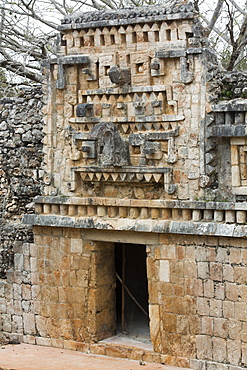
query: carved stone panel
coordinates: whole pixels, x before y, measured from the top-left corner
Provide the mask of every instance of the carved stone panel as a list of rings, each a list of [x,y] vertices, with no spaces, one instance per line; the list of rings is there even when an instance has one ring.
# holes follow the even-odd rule
[[[95,125],[88,137],[97,140],[97,152],[98,164],[104,167],[113,166],[117,166],[119,167],[129,165],[129,156],[128,143],[123,140],[117,130],[115,125],[110,122],[102,122]]]

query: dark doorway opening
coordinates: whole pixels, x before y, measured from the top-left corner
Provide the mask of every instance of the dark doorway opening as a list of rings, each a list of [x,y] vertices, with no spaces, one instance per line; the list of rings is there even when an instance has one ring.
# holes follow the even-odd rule
[[[115,257],[116,279],[116,305],[117,327],[117,334],[121,333],[134,338],[150,338],[148,306],[148,287],[146,263],[146,245],[133,244],[115,243]]]

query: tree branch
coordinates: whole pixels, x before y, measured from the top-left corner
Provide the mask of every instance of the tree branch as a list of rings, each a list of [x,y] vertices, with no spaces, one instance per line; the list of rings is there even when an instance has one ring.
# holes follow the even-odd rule
[[[231,45],[231,41],[227,35],[228,34],[224,33],[221,31],[215,26],[214,25],[213,31],[226,42]],[[204,15],[201,15],[202,20],[207,24],[209,24],[209,22]]]
[[[233,51],[230,60],[227,70],[229,71],[233,70],[238,59],[243,48],[247,43],[246,37],[247,33],[247,14],[244,19],[240,30],[239,35],[237,39],[234,43],[233,46]]]
[[[229,0],[232,4],[237,10],[237,11],[243,15],[246,15],[247,13],[247,12],[242,9],[234,0]]]
[[[10,58],[2,61],[0,61],[0,67],[7,69],[9,71],[10,71],[19,76],[30,79],[32,81],[40,83],[42,80],[42,75],[40,74],[35,73],[26,68],[21,64],[10,59]]]
[[[207,36],[209,36],[213,28],[214,28],[215,24],[218,19],[220,15],[224,0],[218,0],[218,2],[215,9],[212,17],[208,24],[207,30],[206,32]]]

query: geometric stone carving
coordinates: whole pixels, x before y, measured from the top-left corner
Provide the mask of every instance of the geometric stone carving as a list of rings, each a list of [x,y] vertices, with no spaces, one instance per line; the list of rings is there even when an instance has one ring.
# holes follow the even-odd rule
[[[170,137],[168,141],[168,153],[167,162],[171,164],[175,163],[177,160],[177,156],[175,144],[175,140],[174,137]]]
[[[95,148],[95,141],[93,140],[89,140],[82,142],[82,144],[81,148],[82,152],[86,153],[86,158],[94,158],[96,157]]]
[[[102,169],[98,167],[93,168],[87,167],[82,168],[78,169],[75,168],[72,173],[72,178],[75,172],[79,173],[81,178],[84,182],[88,182],[127,183],[133,183],[152,184],[159,183],[164,184],[165,189],[171,185],[171,176],[166,176],[170,171],[170,169],[166,167],[162,168],[158,168],[144,167],[141,171],[138,167],[127,166],[118,170],[117,168],[115,172],[112,168],[108,172],[107,169]]]
[[[180,60],[181,76],[181,80],[184,84],[188,84],[192,82],[194,77],[194,76],[193,72],[190,72],[189,69],[189,64],[193,63],[192,62],[192,60],[191,56],[187,56],[189,57],[181,57]]]
[[[236,194],[242,194],[246,195],[247,193],[247,139],[245,138],[237,138],[237,137],[231,139],[231,154],[232,176],[232,180],[233,192]]]
[[[56,88],[59,89],[64,89],[65,87],[65,77],[64,68],[62,64],[60,63],[62,62],[58,63],[58,78],[56,82]]]

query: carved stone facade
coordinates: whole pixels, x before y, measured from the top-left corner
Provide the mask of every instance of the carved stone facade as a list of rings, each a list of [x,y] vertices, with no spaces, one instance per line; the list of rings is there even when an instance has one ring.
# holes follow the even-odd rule
[[[59,145],[56,151],[52,151],[47,159],[48,178],[53,178],[46,192],[51,195],[116,197],[135,199],[145,199],[148,195],[148,199],[191,199],[202,194],[199,185],[200,173],[206,169],[200,168],[198,142],[200,136],[198,132],[198,119],[205,119],[205,91],[207,66],[202,65],[202,60],[207,60],[207,52],[201,47],[199,30],[190,5],[183,6],[178,4],[174,8],[175,13],[167,14],[165,8],[137,11],[130,18],[128,11],[119,10],[119,18],[114,19],[114,13],[100,14],[101,20],[80,22],[80,17],[71,20],[67,19],[62,26],[62,44],[59,57],[50,64],[47,73],[50,85],[56,84],[57,88],[51,93],[47,116],[47,148]],[[56,168],[64,167],[64,172],[53,170],[54,164]],[[184,185],[177,186],[182,176]],[[56,138],[52,134],[56,127]],[[144,184],[148,187],[143,191]]]
[[[46,64],[47,91],[46,118],[44,146],[45,158],[44,196],[35,197],[36,214],[24,216],[24,223],[33,225],[34,243],[25,249],[25,257],[31,261],[26,271],[31,275],[30,285],[19,281],[22,291],[22,311],[10,317],[18,322],[16,335],[25,342],[69,348],[96,353],[208,370],[214,368],[229,370],[247,368],[246,278],[247,274],[246,257],[247,213],[246,198],[246,100],[238,99],[228,102],[219,101],[222,83],[216,57],[205,45],[197,14],[189,2],[171,1],[167,5],[127,10],[93,12],[71,15],[64,19],[61,26],[61,44],[58,57]],[[123,302],[118,290],[118,280],[123,284],[125,278],[128,292],[142,308],[143,314],[148,314],[142,325],[147,321],[150,337],[150,345],[124,345],[115,338],[112,343],[108,338],[128,328],[119,331],[119,307]],[[126,307],[125,323],[133,318]],[[124,260],[129,269],[123,277]],[[145,292],[145,279],[147,283],[147,293],[139,295],[138,290]],[[19,274],[23,273],[23,266],[18,265]],[[8,289],[17,282],[8,282]]]

